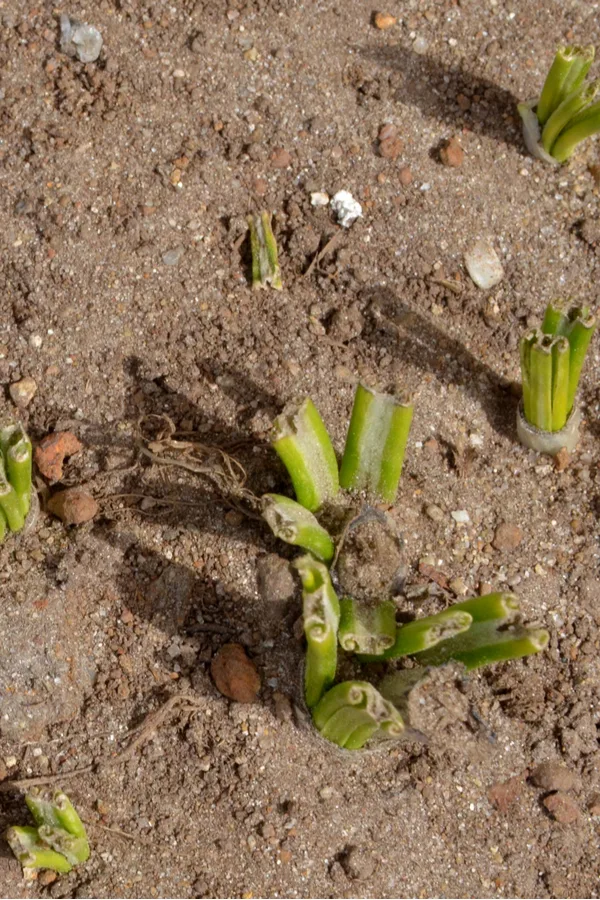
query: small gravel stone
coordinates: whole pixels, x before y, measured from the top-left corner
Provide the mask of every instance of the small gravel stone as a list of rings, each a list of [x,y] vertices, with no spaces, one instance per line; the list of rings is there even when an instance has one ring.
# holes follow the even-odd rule
[[[60,48],[62,52],[72,57],[77,57],[80,62],[87,63],[95,62],[99,57],[103,44],[103,40],[99,31],[93,26],[77,22],[75,19],[71,19],[63,13],[60,17]]]
[[[407,186],[411,184],[413,180],[412,170],[407,166],[405,166],[400,169],[398,174],[399,180],[402,186]]]
[[[239,703],[255,703],[261,686],[260,677],[255,665],[248,657],[242,645],[235,643],[229,643],[221,647],[211,662],[211,674],[217,688],[221,694]]]
[[[58,878],[58,874],[50,869],[46,869],[41,872],[40,873],[37,880],[40,885],[45,887],[50,885],[54,883]]]
[[[479,239],[465,254],[465,262],[468,273],[475,284],[482,289],[486,290],[498,284],[504,278],[504,271],[499,258],[489,239]]]
[[[412,47],[415,53],[422,55],[426,53],[429,47],[429,41],[423,36],[417,36],[413,42]]]
[[[386,30],[394,26],[397,22],[397,18],[389,13],[385,12],[377,12],[374,16],[373,21],[376,28],[380,30]]]
[[[457,138],[453,135],[440,150],[440,159],[445,166],[452,167],[457,167],[461,166],[464,160],[464,151]]]
[[[74,455],[83,449],[83,445],[71,431],[60,431],[46,435],[36,448],[34,456],[36,465],[42,476],[52,483],[60,481],[63,474],[63,466],[65,458]]]
[[[559,791],[544,798],[543,803],[553,819],[562,824],[572,824],[579,818],[580,812],[578,807],[574,800],[568,795]]]
[[[588,800],[587,807],[588,811],[592,816],[596,817],[600,817],[600,793],[595,792],[591,795]]]
[[[466,510],[456,510],[451,512],[451,515],[455,522],[459,524],[470,524],[470,516]]]
[[[501,813],[507,813],[511,805],[521,796],[523,785],[523,778],[520,776],[514,776],[506,781],[497,783],[491,786],[487,793],[488,799],[492,805],[496,807]]]
[[[553,460],[555,469],[559,472],[566,470],[569,466],[571,461],[569,453],[566,448],[561,448],[554,456]]]
[[[372,855],[362,848],[351,846],[346,851],[341,857],[340,862],[347,877],[353,880],[363,881],[369,879],[375,872],[376,865]]]
[[[380,128],[378,134],[378,139],[380,142],[384,141],[388,139],[397,137],[397,128],[394,124],[390,123],[384,123]]]
[[[291,154],[283,148],[275,148],[271,155],[271,162],[273,167],[279,169],[285,169],[291,165],[292,159]]]
[[[162,259],[163,263],[168,266],[176,266],[181,259],[186,249],[182,245],[178,245],[178,246],[170,250],[163,254]]]
[[[449,586],[450,590],[457,596],[463,596],[467,594],[468,590],[468,586],[462,578],[459,577],[450,581]]]
[[[263,599],[268,603],[280,603],[288,601],[296,594],[296,584],[288,561],[275,554],[270,554],[259,558],[257,565],[257,578],[259,591]]]
[[[43,344],[43,338],[38,334],[32,334],[29,338],[29,345],[34,349],[40,349]]]
[[[329,205],[330,200],[329,195],[325,192],[317,191],[311,192],[311,205],[316,208],[324,207]]]
[[[27,408],[31,402],[37,391],[37,383],[33,378],[28,376],[10,385],[9,392],[11,398],[13,402],[18,408],[23,409]]]
[[[403,151],[404,145],[403,141],[397,136],[387,137],[379,142],[379,152],[382,157],[388,159],[395,160],[401,153]]]
[[[255,194],[259,196],[263,196],[266,194],[268,187],[267,181],[263,178],[258,177],[254,180],[252,184],[252,188]]]
[[[274,707],[275,715],[278,720],[282,722],[291,722],[293,718],[293,709],[290,699],[284,694],[276,690],[273,694]]]
[[[362,207],[348,191],[341,190],[334,195],[331,201],[331,207],[335,214],[340,225],[345,228],[349,228],[357,218],[362,216]]]
[[[569,769],[557,762],[545,762],[536,767],[530,778],[531,781],[534,785],[547,791],[560,791],[567,792],[573,789],[577,786],[577,778]]]
[[[426,515],[433,521],[438,522],[442,522],[445,518],[445,514],[443,510],[438,506],[434,504],[431,504],[426,507]]]
[[[81,488],[74,487],[59,492],[51,497],[47,505],[48,511],[59,518],[65,525],[79,525],[89,521],[97,514],[99,506],[89,492]]]
[[[500,551],[510,551],[516,549],[522,541],[523,535],[522,529],[518,526],[513,524],[504,522],[497,527],[492,544],[494,548]]]

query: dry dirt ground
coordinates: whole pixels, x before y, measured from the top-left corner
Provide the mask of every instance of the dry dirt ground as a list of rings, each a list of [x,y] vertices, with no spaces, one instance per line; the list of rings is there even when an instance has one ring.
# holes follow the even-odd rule
[[[600,509],[600,341],[592,346],[580,392],[585,419],[580,446],[563,471],[515,443],[519,336],[557,294],[597,303],[600,250],[597,174],[599,145],[589,142],[564,169],[550,169],[524,155],[514,104],[537,93],[558,41],[600,42],[597,3],[574,0],[389,0],[398,24],[383,32],[371,23],[376,7],[361,0],[110,0],[58,8],[44,1],[0,1],[0,370],[6,418],[15,416],[7,387],[27,375],[37,380],[37,393],[22,416],[34,440],[63,427],[76,433],[86,448],[65,467],[63,485],[86,485],[101,505],[95,521],[74,530],[43,513],[33,534],[5,541],[0,553],[0,760],[4,781],[58,773],[89,826],[92,859],[69,876],[26,883],[4,844],[0,852],[0,891],[9,897],[597,897],[600,871],[598,802],[600,666],[597,520]],[[463,731],[426,743],[397,743],[366,753],[339,753],[313,734],[297,700],[302,651],[296,626],[300,606],[274,556],[293,556],[209,478],[140,456],[141,437],[156,436],[168,415],[178,430],[228,450],[244,465],[249,491],[287,490],[285,474],[268,446],[269,423],[292,395],[311,394],[341,450],[356,377],[385,384],[398,381],[416,391],[416,409],[399,496],[391,515],[403,537],[410,612],[433,611],[485,584],[518,592],[528,619],[551,629],[551,647],[540,656],[473,675],[463,685],[471,710]],[[248,284],[245,215],[271,209],[281,251],[284,291],[252,292]],[[241,642],[259,669],[263,687],[255,705],[233,704],[217,693],[209,674],[211,656],[228,640]],[[560,761],[574,774],[570,823],[553,819],[527,774],[543,761]],[[60,53],[57,38],[61,10],[99,27],[105,42],[99,62],[85,65]],[[480,236],[490,237],[506,269],[503,281],[489,292],[478,291],[465,273],[462,254]],[[310,203],[310,191],[343,188],[362,201],[364,216],[347,231]],[[0,792],[0,827],[28,820],[21,793]],[[132,747],[129,732],[178,693],[159,727]],[[403,143],[397,159],[382,157],[376,139],[384,123],[394,124]],[[438,148],[456,134],[466,154],[459,168],[442,166]],[[503,521],[523,531],[517,549],[496,549],[493,535]],[[307,276],[314,255],[334,236],[337,240]]]

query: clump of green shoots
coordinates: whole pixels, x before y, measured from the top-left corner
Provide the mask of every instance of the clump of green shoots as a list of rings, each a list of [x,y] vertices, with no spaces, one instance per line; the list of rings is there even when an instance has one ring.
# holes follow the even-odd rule
[[[278,250],[276,240],[273,233],[271,223],[271,214],[265,211],[257,215],[249,215],[247,219],[250,233],[251,263],[252,285],[253,289],[260,289],[270,286],[277,290],[281,290],[283,288],[278,260]]]
[[[558,300],[548,304],[541,328],[531,330],[521,340],[520,348],[523,391],[523,410],[525,418],[531,426],[545,432],[558,432],[564,428],[573,409],[582,368],[590,341],[596,327],[596,321],[587,307],[570,307],[566,302]]]
[[[594,59],[594,47],[562,46],[558,49],[538,99],[518,105],[518,109],[523,121],[525,139],[529,150],[539,158],[558,164],[566,162],[580,142],[600,131],[600,79],[589,82],[585,80]]]
[[[11,424],[0,428],[0,541],[4,538],[7,528],[13,533],[22,530],[30,508],[32,485],[32,445],[21,424]]]
[[[49,869],[59,873],[68,873],[74,867],[84,862],[89,858],[90,850],[86,832],[82,822],[66,794],[60,790],[54,791],[33,788],[25,797],[25,801],[35,822],[35,826],[11,826],[6,833],[6,839],[13,853],[24,869]]]
[[[548,644],[549,632],[520,624],[518,599],[510,594],[492,594],[455,604],[436,614],[399,625],[396,620],[396,605],[388,595],[375,600],[337,594],[335,586],[339,579],[337,560],[349,526],[334,538],[319,520],[318,515],[328,521],[352,499],[346,492],[390,505],[396,498],[412,416],[412,405],[406,398],[382,393],[358,384],[340,469],[327,429],[310,398],[290,404],[274,423],[272,442],[291,479],[297,500],[276,493],[262,497],[263,516],[276,536],[306,552],[293,562],[302,582],[304,632],[307,646],[304,673],[304,696],[315,725],[323,737],[345,749],[356,750],[375,738],[401,737],[410,725],[405,699],[412,686],[423,682],[431,668],[454,660],[469,670],[495,662],[527,656],[543,649]],[[418,667],[389,674],[378,688],[366,680],[351,680],[335,684],[340,649],[363,663],[390,663],[410,656]]]

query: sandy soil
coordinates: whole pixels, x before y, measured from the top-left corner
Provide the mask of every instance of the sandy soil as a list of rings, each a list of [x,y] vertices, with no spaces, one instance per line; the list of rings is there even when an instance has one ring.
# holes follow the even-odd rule
[[[70,530],[43,512],[33,534],[5,542],[0,552],[0,776],[7,780],[58,773],[88,825],[94,851],[89,862],[69,876],[26,883],[5,845],[0,851],[0,891],[10,897],[598,897],[599,778],[600,588],[598,577],[600,358],[596,340],[580,388],[585,422],[579,448],[563,471],[515,443],[519,335],[558,294],[596,304],[599,272],[598,145],[590,142],[563,169],[549,169],[524,154],[514,103],[537,93],[559,40],[600,43],[595,4],[541,0],[408,0],[388,5],[399,22],[384,32],[372,26],[374,7],[359,0],[183,0],[179,3],[109,0],[68,7],[0,1],[0,368],[6,419],[15,415],[7,387],[29,375],[38,386],[22,417],[35,441],[54,429],[71,429],[86,447],[65,466],[62,485],[85,485],[101,505],[94,522]],[[341,450],[357,375],[371,382],[400,382],[416,392],[416,409],[399,497],[391,515],[404,539],[406,580],[412,613],[432,612],[485,584],[518,592],[527,618],[551,629],[551,648],[537,657],[471,676],[461,688],[469,708],[461,727],[427,743],[405,742],[362,754],[339,753],[313,733],[297,699],[303,646],[298,638],[299,599],[276,558],[293,556],[209,478],[141,456],[142,436],[156,435],[166,414],[180,431],[227,450],[245,467],[248,491],[288,490],[285,476],[267,443],[270,422],[292,395],[311,394]],[[248,284],[245,215],[263,208],[274,211],[285,290],[252,292]],[[222,643],[240,641],[259,669],[263,685],[257,705],[237,705],[220,696],[210,678],[210,660]],[[545,761],[561,762],[573,774],[571,823],[553,819],[528,774]],[[83,65],[58,50],[58,15],[63,10],[100,28],[105,43],[99,62]],[[490,237],[505,267],[503,282],[487,293],[475,288],[464,269],[464,252],[478,237]],[[365,216],[345,231],[326,209],[311,208],[310,192],[343,189],[360,199]],[[152,735],[117,760],[132,730],[171,696],[182,694]],[[22,795],[0,792],[0,827],[27,821]],[[395,159],[382,157],[376,138],[385,122],[395,125],[403,146]],[[460,168],[442,166],[438,149],[455,134],[466,152]],[[515,550],[493,546],[502,522],[523,531]],[[310,260],[335,235],[337,240],[307,276]],[[451,516],[466,509],[466,525]]]

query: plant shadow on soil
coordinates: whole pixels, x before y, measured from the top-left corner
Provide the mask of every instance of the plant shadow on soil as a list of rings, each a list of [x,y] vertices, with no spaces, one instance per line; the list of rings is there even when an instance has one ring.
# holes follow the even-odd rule
[[[508,90],[501,87],[482,76],[470,73],[458,65],[453,71],[431,56],[419,54],[407,47],[397,44],[391,46],[357,47],[357,53],[363,58],[380,66],[400,73],[401,83],[395,87],[394,98],[403,104],[418,107],[423,114],[442,122],[455,129],[466,127],[473,132],[487,136],[500,143],[514,145],[523,157],[527,155],[520,130],[508,121],[509,116],[518,119],[517,108],[519,100]],[[483,103],[472,104],[468,110],[461,109],[455,98],[462,93],[469,97],[476,95],[482,98]]]

